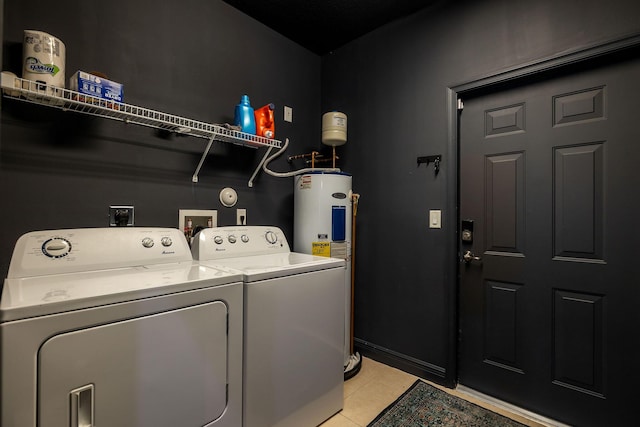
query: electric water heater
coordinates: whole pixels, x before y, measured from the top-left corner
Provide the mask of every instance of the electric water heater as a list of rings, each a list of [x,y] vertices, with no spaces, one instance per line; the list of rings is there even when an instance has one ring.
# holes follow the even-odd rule
[[[294,180],[294,252],[346,259],[345,282],[345,319],[349,319],[351,308],[351,260],[352,206],[352,175],[340,172],[330,172],[316,171],[297,175]],[[345,367],[348,362],[350,355],[350,321],[345,320]]]

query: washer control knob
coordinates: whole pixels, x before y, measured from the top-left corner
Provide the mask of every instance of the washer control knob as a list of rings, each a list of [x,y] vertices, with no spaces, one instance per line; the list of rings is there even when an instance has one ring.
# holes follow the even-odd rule
[[[143,247],[148,248],[150,248],[154,246],[154,241],[153,239],[149,237],[146,237],[142,239],[142,243]]]
[[[268,243],[273,244],[275,244],[277,241],[277,235],[272,231],[267,231],[265,235],[265,237]]]
[[[249,236],[245,234],[241,235],[241,240],[244,244],[245,243],[249,242]]]
[[[232,244],[236,243],[237,239],[235,235],[229,235],[228,238],[229,243],[233,243]]]
[[[71,251],[72,246],[70,241],[64,238],[58,237],[54,237],[44,242],[42,246],[42,250],[43,254],[51,258],[61,258],[67,256]]]
[[[162,245],[166,247],[168,247],[172,245],[172,239],[169,237],[163,237],[161,240]]]
[[[216,244],[218,244],[218,245],[223,243],[223,238],[220,236],[218,235],[213,237],[215,238],[213,239]]]

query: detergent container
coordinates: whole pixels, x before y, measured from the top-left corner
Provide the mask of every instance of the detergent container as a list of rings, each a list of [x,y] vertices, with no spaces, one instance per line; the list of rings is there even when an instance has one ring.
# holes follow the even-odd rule
[[[274,114],[275,105],[271,103],[255,110],[256,134],[263,137],[270,138],[270,139],[275,137]]]
[[[254,113],[254,109],[251,107],[250,102],[248,95],[243,95],[239,104],[235,108],[235,112],[234,125],[238,125],[241,126],[242,132],[250,134],[256,134],[256,123]]]

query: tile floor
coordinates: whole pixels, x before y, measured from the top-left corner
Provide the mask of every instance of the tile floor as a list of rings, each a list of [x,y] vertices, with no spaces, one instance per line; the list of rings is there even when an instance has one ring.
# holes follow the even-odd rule
[[[344,391],[344,406],[342,411],[323,423],[320,427],[365,427],[383,410],[394,401],[416,381],[418,377],[370,359],[363,356],[360,373],[345,382]],[[524,416],[501,407],[476,397],[465,391],[447,389],[431,382],[424,381],[441,389],[516,420],[528,426],[535,427],[543,427],[560,425],[552,422],[540,422],[530,419],[535,417]]]

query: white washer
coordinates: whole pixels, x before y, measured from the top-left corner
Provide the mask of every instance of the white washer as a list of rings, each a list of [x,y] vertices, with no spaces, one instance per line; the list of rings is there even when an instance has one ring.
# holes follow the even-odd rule
[[[342,409],[344,376],[343,370],[345,260],[291,252],[283,232],[278,227],[249,226],[205,228],[196,237],[192,245],[193,257],[203,265],[237,269],[243,273],[245,286],[244,327],[244,348],[243,423],[245,427],[279,426],[301,427],[318,425]]]
[[[243,293],[242,276],[229,270],[203,266],[194,262],[184,236],[178,229],[122,228],[53,230],[27,233],[16,244],[0,302],[1,425],[5,427],[95,426],[238,427],[242,421],[242,325]]]

